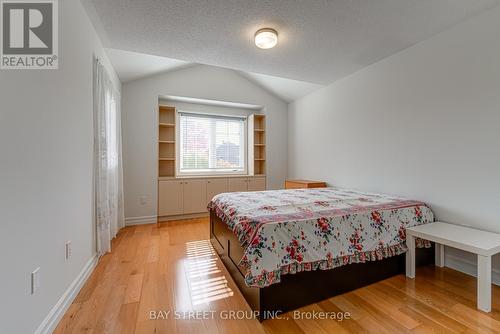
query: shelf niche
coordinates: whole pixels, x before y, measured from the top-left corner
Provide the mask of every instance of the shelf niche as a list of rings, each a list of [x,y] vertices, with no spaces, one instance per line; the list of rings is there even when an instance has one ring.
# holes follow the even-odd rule
[[[176,112],[175,107],[159,105],[158,124],[158,177],[175,177],[175,159],[176,155],[175,150],[175,128]]]
[[[261,114],[252,114],[249,118],[248,126],[249,132],[249,175],[255,175],[264,176],[266,173],[266,128],[265,115]]]

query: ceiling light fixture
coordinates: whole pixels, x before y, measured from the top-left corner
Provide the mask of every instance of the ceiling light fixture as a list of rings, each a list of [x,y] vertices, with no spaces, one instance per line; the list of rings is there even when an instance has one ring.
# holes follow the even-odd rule
[[[276,30],[269,28],[265,28],[258,30],[255,34],[255,45],[260,48],[263,49],[268,49],[272,48],[277,45],[278,41],[278,34]]]

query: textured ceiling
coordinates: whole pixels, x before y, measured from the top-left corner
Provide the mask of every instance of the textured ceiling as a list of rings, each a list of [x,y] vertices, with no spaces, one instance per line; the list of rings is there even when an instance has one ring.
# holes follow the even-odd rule
[[[208,64],[246,71],[322,84],[330,83],[431,36],[481,11],[494,7],[500,0],[291,0],[121,0],[82,0],[106,47],[162,56],[191,62]],[[268,50],[257,49],[253,43],[254,32],[263,26],[278,29],[280,40],[278,47]]]

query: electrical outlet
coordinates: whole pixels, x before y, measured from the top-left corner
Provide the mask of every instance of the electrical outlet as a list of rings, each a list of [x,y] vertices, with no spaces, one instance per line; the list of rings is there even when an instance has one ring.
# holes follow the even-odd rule
[[[31,294],[33,294],[39,289],[41,285],[40,278],[40,267],[36,268],[31,274]]]
[[[72,245],[71,241],[67,241],[65,244],[65,257],[67,261],[71,256],[72,254],[71,244]]]
[[[142,205],[146,205],[147,203],[147,196],[141,196],[140,199],[140,204]]]

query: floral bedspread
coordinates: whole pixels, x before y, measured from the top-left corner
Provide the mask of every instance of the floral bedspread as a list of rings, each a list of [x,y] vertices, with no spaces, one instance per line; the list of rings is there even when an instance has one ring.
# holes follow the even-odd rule
[[[279,282],[281,275],[320,269],[325,270],[352,263],[378,260],[406,252],[405,233],[407,227],[433,222],[434,218],[432,211],[424,203],[377,194],[367,193],[337,188],[316,188],[250,192],[226,193],[215,196],[208,206],[235,233],[245,250],[244,255],[239,264],[245,273],[245,281],[248,286],[263,287]],[[417,239],[417,247],[430,247],[430,242]]]

